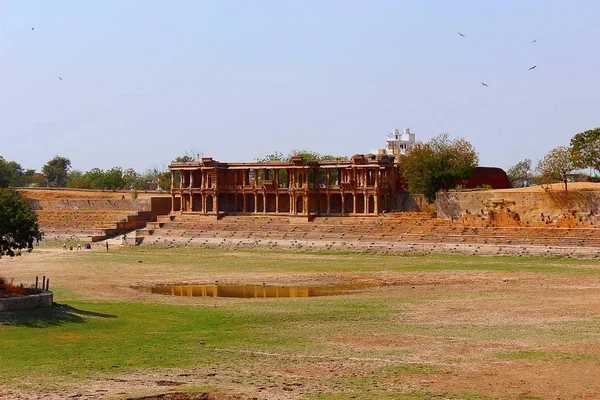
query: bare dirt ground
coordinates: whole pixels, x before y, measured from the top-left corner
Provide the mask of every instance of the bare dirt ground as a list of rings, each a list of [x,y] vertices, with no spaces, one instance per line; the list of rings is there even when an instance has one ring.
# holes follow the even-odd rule
[[[118,379],[101,377],[92,382],[72,383],[66,392],[41,394],[38,398],[55,399],[70,397],[95,398],[121,398],[124,393],[174,390],[180,385],[212,385],[229,388],[223,392],[188,395],[183,393],[149,399],[295,399],[301,397],[293,385],[304,385],[303,389],[313,393],[326,389],[318,379],[348,377],[367,379],[375,369],[398,361],[438,369],[432,373],[404,374],[376,383],[377,388],[387,392],[402,391],[445,393],[480,393],[495,399],[600,399],[600,347],[598,325],[600,314],[600,275],[572,274],[541,274],[519,271],[462,271],[326,273],[287,273],[283,271],[259,274],[239,272],[218,275],[221,281],[233,283],[275,283],[286,285],[326,284],[342,281],[355,281],[380,285],[351,295],[372,299],[410,295],[430,299],[442,296],[444,301],[425,301],[412,304],[409,311],[398,316],[397,323],[415,327],[414,333],[331,335],[326,339],[330,345],[339,347],[344,355],[353,349],[366,349],[376,354],[387,349],[407,350],[401,360],[390,360],[375,356],[371,359],[342,357],[324,362],[319,357],[298,359],[286,354],[264,353],[259,356],[289,360],[287,368],[270,370],[268,364],[260,371],[214,371],[198,369],[152,369],[121,374]],[[75,252],[41,248],[23,258],[0,259],[0,275],[26,280],[42,271],[52,278],[52,285],[70,290],[82,300],[99,301],[137,301],[172,304],[217,304],[227,300],[158,296],[137,291],[135,287],[168,282],[189,283],[213,282],[215,273],[177,265],[157,267],[150,262],[137,263],[127,267],[106,265],[102,268],[84,268],[80,263],[82,255]],[[572,324],[572,339],[557,341],[553,332],[563,323]],[[542,353],[541,358],[499,359],[495,354],[520,352]],[[222,256],[255,258],[261,255],[232,251]],[[596,269],[600,266],[595,260],[572,267]],[[305,254],[275,254],[271,257],[310,257]],[[536,331],[534,335],[519,335],[519,329]],[[458,399],[454,397],[436,396],[431,399]],[[14,398],[24,399],[29,397],[13,393]],[[345,256],[332,254],[329,260]]]
[[[123,195],[126,199],[131,199],[131,192],[123,191],[107,191],[85,190],[53,189],[18,189],[19,192],[23,197],[37,200],[60,199],[121,199]],[[155,191],[137,191],[137,198],[143,199],[152,197],[163,196],[169,196],[169,194]]]
[[[549,185],[539,185],[521,188],[501,189],[494,189],[494,192],[530,192],[559,191],[564,191],[564,184],[560,183],[556,183]],[[588,182],[571,182],[573,183],[568,183],[567,188],[568,190],[587,191],[600,191],[600,183]]]

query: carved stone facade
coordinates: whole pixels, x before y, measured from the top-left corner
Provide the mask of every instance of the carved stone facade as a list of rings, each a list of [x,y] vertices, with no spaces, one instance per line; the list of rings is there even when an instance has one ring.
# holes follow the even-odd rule
[[[244,214],[271,214],[293,216],[374,215],[391,210],[396,189],[397,173],[393,155],[354,155],[350,161],[332,161],[316,162],[297,157],[288,162],[224,163],[208,158],[195,162],[173,163],[169,165],[172,176],[171,190],[172,202],[171,212],[193,213],[207,215]],[[179,178],[179,187],[175,186],[176,174]]]

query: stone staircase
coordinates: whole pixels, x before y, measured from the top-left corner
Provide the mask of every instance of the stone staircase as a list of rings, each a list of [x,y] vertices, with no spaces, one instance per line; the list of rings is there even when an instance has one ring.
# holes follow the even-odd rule
[[[458,245],[462,246],[539,247],[538,252],[550,248],[578,248],[596,255],[600,250],[600,229],[588,226],[575,228],[556,226],[470,226],[457,221],[437,219],[426,213],[400,213],[371,217],[316,217],[310,222],[289,217],[261,216],[225,216],[219,219],[196,215],[159,216],[156,222],[149,222],[144,229],[136,230],[137,244],[154,244],[177,243],[215,245],[237,243],[276,243],[288,246],[299,241],[303,243],[325,243],[332,247],[349,246],[353,248],[392,248],[398,245],[414,244],[429,248],[438,245],[449,246]]]
[[[145,227],[148,221],[152,221],[152,214],[148,211],[99,210],[35,210],[40,228],[46,240],[66,241],[71,240],[86,242],[95,242],[119,235],[128,233]]]

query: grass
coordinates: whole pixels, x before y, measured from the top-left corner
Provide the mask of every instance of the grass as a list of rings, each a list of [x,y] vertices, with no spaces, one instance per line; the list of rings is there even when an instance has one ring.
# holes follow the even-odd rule
[[[504,352],[495,354],[494,356],[499,359],[506,360],[515,360],[538,361],[563,361],[568,360],[572,361],[591,360],[600,360],[600,355],[594,354],[583,354],[563,352],[552,352],[528,350],[526,351]]]
[[[101,377],[118,377],[145,371],[193,371],[205,377],[177,391],[217,388],[237,393],[262,387],[292,387],[298,398],[332,400],[345,398],[412,399],[449,398],[481,400],[496,397],[483,393],[469,392],[466,388],[442,390],[418,387],[419,377],[433,377],[437,380],[487,360],[520,361],[572,361],[599,360],[597,355],[545,351],[544,346],[559,343],[593,342],[600,339],[600,325],[595,317],[547,321],[534,325],[508,320],[495,323],[467,323],[462,320],[423,322],[414,318],[443,304],[451,312],[466,303],[497,304],[500,310],[503,301],[514,298],[514,293],[497,293],[476,289],[456,290],[448,283],[443,292],[386,291],[304,299],[213,299],[164,303],[157,297],[143,297],[134,301],[90,301],[87,294],[72,287],[68,278],[54,281],[55,305],[50,308],[0,314],[0,385],[25,391],[38,385],[58,390]],[[583,260],[450,256],[404,256],[346,252],[239,251],[151,246],[122,248],[109,251],[58,252],[44,264],[59,270],[66,263],[77,266],[72,279],[105,275],[116,282],[122,271],[154,278],[160,277],[170,284],[174,278],[161,272],[177,270],[179,276],[202,277],[213,276],[276,277],[283,273],[290,281],[299,276],[334,276],[341,280],[353,280],[363,275],[415,273],[426,274],[432,271],[503,272],[508,279],[525,272],[556,279],[598,274],[598,268],[592,262]],[[471,347],[487,343],[527,343],[539,350],[502,351],[483,357],[479,354],[434,355],[438,338],[447,343],[459,342]],[[518,293],[522,301],[531,301],[529,293]],[[412,343],[410,338],[424,338],[428,340]],[[0,269],[0,275],[7,275],[7,270]],[[376,344],[364,343],[367,337]]]
[[[326,251],[302,252],[283,250],[227,250],[212,248],[192,248],[184,246],[150,246],[141,248],[135,247],[127,247],[109,252],[89,252],[86,258],[90,263],[104,263],[108,257],[115,265],[131,265],[141,260],[156,265],[192,265],[208,271],[218,271],[229,270],[237,272],[280,272],[284,267],[286,272],[293,273],[308,272],[312,273],[325,272],[413,272],[436,271],[486,271],[525,272],[549,274],[578,274],[599,275],[600,271],[596,261],[556,258],[491,257],[479,256],[475,257],[458,255],[427,255],[423,256],[378,254],[370,252],[357,252],[332,250]],[[223,255],[227,253],[227,265],[223,264]],[[118,258],[112,257],[115,253],[119,254]]]

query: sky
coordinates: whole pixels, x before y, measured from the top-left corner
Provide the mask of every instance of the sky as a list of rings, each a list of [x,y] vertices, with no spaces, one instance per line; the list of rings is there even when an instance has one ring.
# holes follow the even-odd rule
[[[386,134],[397,128],[410,128],[423,143],[442,133],[471,142],[479,154],[479,165],[507,168],[526,158],[536,162],[556,146],[567,146],[574,134],[600,126],[600,2],[596,0],[411,1],[293,0],[161,1],[142,0],[62,1],[0,0],[0,156],[37,171],[56,154],[70,159],[73,169],[124,167],[142,172],[149,168],[165,168],[172,159],[187,152],[226,162],[250,162],[271,153],[303,149],[342,157],[386,147]]]

